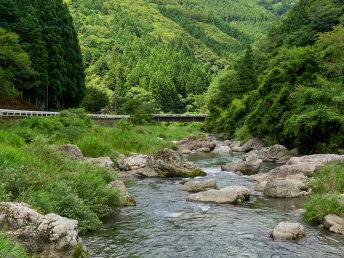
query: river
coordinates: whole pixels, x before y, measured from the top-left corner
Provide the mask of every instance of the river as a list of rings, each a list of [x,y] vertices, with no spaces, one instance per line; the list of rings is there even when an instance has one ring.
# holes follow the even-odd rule
[[[133,195],[137,202],[137,206],[122,209],[106,220],[99,230],[83,237],[92,257],[117,257],[180,258],[189,257],[196,258],[245,257],[344,257],[344,237],[310,226],[303,222],[298,210],[302,199],[267,199],[257,192],[253,192],[250,202],[238,205],[224,205],[193,203],[184,200],[188,193],[180,190],[180,179],[133,179],[128,182],[128,189]],[[241,177],[229,172],[221,172],[220,165],[236,160],[238,156],[223,156],[210,153],[190,156],[190,159],[200,166],[208,174],[206,178],[215,178],[219,187],[234,185],[244,185],[254,191],[253,183],[246,177]],[[269,237],[269,233],[280,221],[300,222],[305,225],[307,237],[297,241],[274,241]],[[265,171],[272,164],[265,164]]]

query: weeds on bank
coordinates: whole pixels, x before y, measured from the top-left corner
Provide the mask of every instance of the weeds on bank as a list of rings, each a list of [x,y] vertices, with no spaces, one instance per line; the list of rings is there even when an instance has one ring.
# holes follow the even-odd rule
[[[340,216],[344,216],[344,205],[340,201],[340,194],[344,193],[344,163],[339,164],[332,164],[327,166],[320,171],[311,181],[311,186],[313,191],[311,195],[308,200],[306,200],[303,206],[306,211],[304,216],[306,220],[311,223],[322,223],[325,216],[329,214],[336,214]]]
[[[14,258],[28,258],[30,257],[27,253],[25,249],[25,248],[18,244],[16,244],[11,241],[7,238],[6,238],[4,234],[0,233],[0,257],[9,258],[13,257]]]

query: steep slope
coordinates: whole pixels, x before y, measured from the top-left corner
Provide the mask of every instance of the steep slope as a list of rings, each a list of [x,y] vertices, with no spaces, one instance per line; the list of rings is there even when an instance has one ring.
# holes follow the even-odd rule
[[[107,93],[114,96],[115,106],[119,106],[126,102],[126,97],[132,88],[140,88],[148,98],[147,101],[154,104],[161,110],[167,112],[176,112],[193,111],[203,105],[204,101],[202,95],[207,89],[213,76],[225,68],[240,53],[249,45],[255,42],[265,34],[278,17],[270,1],[244,0],[207,1],[203,0],[90,0],[65,0],[71,11],[78,31],[83,53],[88,86]],[[291,4],[292,0],[276,1],[286,8]]]
[[[272,142],[277,142],[285,144],[291,147],[298,147],[305,152],[314,152],[333,151],[344,146],[343,132],[344,128],[343,110],[344,92],[344,55],[344,5],[343,1],[333,0],[301,0],[288,14],[282,22],[269,36],[254,53],[247,52],[244,58],[239,61],[235,68],[222,75],[214,86],[209,104],[210,115],[207,123],[208,129],[243,138],[253,136],[267,139]],[[253,80],[248,80],[243,74],[250,75]]]

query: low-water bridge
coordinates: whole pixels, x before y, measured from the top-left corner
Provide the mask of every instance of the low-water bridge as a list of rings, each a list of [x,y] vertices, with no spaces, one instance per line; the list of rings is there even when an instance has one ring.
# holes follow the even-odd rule
[[[204,122],[207,116],[206,114],[153,114],[152,117],[158,122]],[[11,118],[39,117],[58,116],[59,112],[36,111],[22,110],[16,110],[0,109],[0,117]],[[88,114],[89,117],[95,121],[111,125],[114,122],[118,120],[131,118],[127,115],[116,115],[94,114]]]

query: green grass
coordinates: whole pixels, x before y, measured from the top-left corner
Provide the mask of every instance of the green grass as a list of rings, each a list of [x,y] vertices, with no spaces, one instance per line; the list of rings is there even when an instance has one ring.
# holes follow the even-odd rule
[[[344,205],[341,205],[339,201],[340,200],[340,196],[344,191],[344,163],[339,164],[333,164],[329,165],[324,168],[313,178],[311,182],[311,186],[313,191],[310,197],[305,202],[303,205],[306,211],[304,216],[306,220],[311,223],[322,223],[325,216],[329,214],[336,214],[340,216],[344,216]]]
[[[25,249],[25,248],[18,244],[16,244],[14,243],[4,236],[4,234],[0,233],[0,257],[9,258],[28,258],[30,257],[27,253]]]

